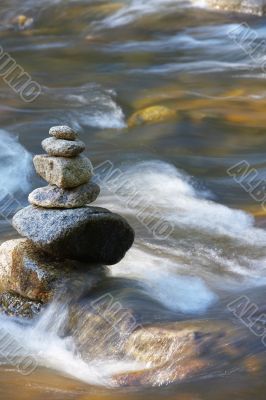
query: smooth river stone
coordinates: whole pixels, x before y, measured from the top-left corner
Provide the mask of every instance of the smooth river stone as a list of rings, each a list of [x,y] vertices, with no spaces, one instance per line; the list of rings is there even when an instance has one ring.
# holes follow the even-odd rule
[[[85,146],[84,142],[78,140],[74,141],[59,139],[54,138],[56,137],[50,137],[52,138],[47,138],[42,141],[42,146],[48,155],[53,156],[70,157],[74,157],[78,155],[85,150]]]
[[[59,260],[44,252],[37,247],[30,241],[26,239],[15,239],[4,242],[0,247],[0,283],[1,291],[13,291],[27,298],[38,301],[47,302],[53,297],[57,289],[61,283],[65,283],[67,279],[73,282],[79,280],[80,271],[88,268],[81,263],[73,260]],[[87,274],[86,289],[89,289],[93,287],[95,283],[102,279],[96,273]],[[85,282],[84,275],[81,279]]]
[[[78,156],[74,158],[54,157],[46,155],[36,155],[33,160],[34,165],[37,173],[45,180],[52,185],[56,185],[63,188],[73,188],[88,182],[92,176],[93,170],[92,164],[88,158],[84,156]]]
[[[49,135],[56,137],[58,139],[63,139],[72,141],[73,140],[77,139],[78,135],[77,134],[73,129],[68,126],[53,126],[55,127],[51,127],[49,131]]]
[[[45,186],[47,187],[38,188],[31,192],[28,198],[29,202],[33,205],[46,208],[75,208],[82,207],[87,204],[91,203],[96,200],[100,192],[100,188],[97,184],[93,183],[89,183],[73,189],[63,189],[53,185]]]
[[[57,257],[77,260],[99,264],[108,265],[116,264],[123,258],[127,250],[132,246],[134,239],[134,231],[125,219],[120,216],[102,208],[88,206],[83,208],[69,209],[48,209],[32,206],[28,206],[17,213],[13,218],[13,225],[20,235],[28,238],[36,245],[45,251]]]

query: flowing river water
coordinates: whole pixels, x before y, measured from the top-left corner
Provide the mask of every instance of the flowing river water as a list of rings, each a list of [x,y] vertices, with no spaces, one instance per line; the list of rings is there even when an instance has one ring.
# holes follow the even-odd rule
[[[118,193],[114,182],[104,185],[97,203],[127,217],[137,232],[134,246],[120,263],[110,269],[111,277],[127,283],[117,291],[123,297],[131,288],[131,302],[143,315],[143,321],[154,321],[207,318],[211,320],[235,320],[226,305],[244,294],[261,310],[265,309],[266,265],[266,212],[261,203],[264,186],[260,183],[260,192],[252,191],[265,176],[266,124],[265,55],[261,45],[266,34],[264,17],[217,12],[206,9],[203,1],[191,4],[184,1],[168,0],[69,1],[65,0],[2,0],[0,6],[0,44],[42,88],[40,97],[28,104],[1,79],[0,84],[0,156],[1,208],[6,200],[6,191],[22,205],[27,205],[27,193],[42,183],[34,174],[31,160],[33,154],[42,152],[40,143],[52,125],[66,123],[76,128],[87,147],[87,153],[96,167],[111,161],[134,190],[136,202],[125,189],[122,195]],[[109,386],[109,379],[112,373],[134,368],[123,361],[99,359],[90,363],[82,361],[76,354],[70,339],[64,339],[58,333],[67,310],[54,303],[37,322],[26,324],[0,316],[0,324],[11,332],[13,339],[22,345],[25,353],[37,357],[39,367],[29,376],[22,376],[1,352],[0,398],[4,400],[91,399],[212,399],[265,399],[266,391],[265,377],[266,363],[263,345],[257,353],[260,362],[256,361],[248,376],[241,374],[242,358],[229,370],[222,367],[215,373],[177,385],[153,389],[121,390]],[[137,124],[128,121],[132,114],[149,106],[163,106],[175,111],[175,116],[156,123]],[[250,192],[226,171],[242,161],[256,170],[255,182],[248,181]],[[245,47],[232,35],[240,25],[249,34],[254,35],[259,51]],[[155,218],[170,230],[168,234],[156,231],[137,217],[140,213],[150,220]],[[17,236],[9,221],[1,218],[1,241]],[[34,19],[31,29],[19,30],[15,19],[19,14]],[[143,299],[132,288],[136,281],[141,284]],[[254,336],[247,327],[243,327],[247,335]],[[261,336],[253,339],[261,346]],[[246,355],[253,354],[254,348],[249,348]]]

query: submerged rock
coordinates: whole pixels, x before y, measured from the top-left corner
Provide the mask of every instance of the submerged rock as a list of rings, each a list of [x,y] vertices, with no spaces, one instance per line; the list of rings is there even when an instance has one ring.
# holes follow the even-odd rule
[[[49,129],[49,135],[56,137],[58,139],[63,139],[72,141],[73,140],[77,139],[78,135],[77,134],[73,129],[68,126],[55,126]]]
[[[84,296],[78,303],[74,304],[70,307],[69,322],[68,321],[69,333],[73,338],[80,355],[85,361],[89,361],[93,359],[113,358],[125,358],[129,357],[125,344],[132,332],[140,326],[142,322],[142,317],[151,321],[158,319],[165,319],[169,318],[169,311],[162,306],[149,296],[138,281],[116,278],[107,276],[88,297]]]
[[[31,29],[33,25],[34,21],[34,19],[26,16],[24,15],[19,15],[17,16],[11,20],[12,25],[17,28],[17,29],[23,31],[21,30]]]
[[[27,239],[16,239],[7,241],[0,246],[0,286],[3,291],[13,291],[22,296],[30,299],[45,302],[49,301],[53,297],[61,283],[65,283],[69,280],[77,281],[80,271],[87,267],[78,262],[69,260],[58,260],[43,252]],[[81,276],[88,291],[103,277],[94,273],[89,276]]]
[[[44,150],[47,154],[51,156],[64,157],[74,157],[78,155],[85,150],[85,143],[79,140],[72,141],[68,140],[58,139],[54,137],[50,137],[52,138],[47,138],[42,141],[42,146]]]
[[[121,387],[140,386],[162,386],[182,382],[189,379],[194,378],[198,376],[204,372],[210,371],[211,365],[207,360],[194,359],[186,363],[182,363],[175,365],[165,365],[164,368],[156,367],[153,368],[151,367],[141,370],[134,371],[117,374],[113,376],[113,380],[115,384]]]
[[[72,188],[77,187],[88,182],[92,176],[93,167],[90,161],[87,157],[80,156],[73,158],[54,157],[46,155],[36,155],[33,160],[34,165],[37,173],[50,184],[55,185],[62,188]]]
[[[63,189],[58,187],[54,185],[49,185],[45,187],[35,189],[34,191],[30,193],[29,198],[28,197],[30,203],[37,206],[47,208],[76,208],[85,206],[87,204],[94,202],[97,198],[100,192],[100,188],[97,184],[93,183],[88,183],[73,189]]]
[[[80,355],[86,361],[97,360],[95,359],[122,357],[125,356],[123,349],[123,345],[128,328],[127,321],[119,321],[119,324],[113,325],[114,317],[111,310],[102,314],[92,307],[83,307],[77,304],[71,307],[69,322],[68,321],[69,332],[73,338]]]
[[[31,300],[11,291],[8,291],[0,294],[0,311],[9,316],[16,317],[31,319],[39,314],[42,309],[43,305],[41,302]]]
[[[13,218],[13,225],[18,232],[23,236],[31,240],[34,244],[55,257],[66,258],[106,265],[111,265],[120,261],[124,256],[127,250],[132,246],[134,239],[134,231],[124,218],[105,209],[97,207],[88,207],[72,209],[43,209],[32,206],[29,206],[19,211]]]
[[[178,116],[175,110],[165,106],[158,105],[154,105],[146,108],[142,110],[136,112],[129,118],[128,123],[128,127],[132,127],[145,124],[153,124],[162,122],[174,119]]]
[[[200,323],[196,322],[192,323],[182,322],[150,326],[144,327],[133,332],[126,342],[125,347],[127,354],[139,361],[147,363],[151,365],[156,366],[169,362],[171,359],[176,360],[200,356],[203,352],[206,346],[219,337],[220,332],[213,332],[211,325],[207,328]]]
[[[225,370],[230,367],[234,359],[240,357],[240,351],[237,332],[233,325],[216,321],[196,320],[140,327],[132,333],[124,344],[124,352],[133,360],[140,362],[144,369],[115,375],[114,379],[117,384],[121,386],[138,386],[142,385],[153,386],[159,386],[173,383],[182,382],[188,379],[196,377],[200,374],[221,369]]]

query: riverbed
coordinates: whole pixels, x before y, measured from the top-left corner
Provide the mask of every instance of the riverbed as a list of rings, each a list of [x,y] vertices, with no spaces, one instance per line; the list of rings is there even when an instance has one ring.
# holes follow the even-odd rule
[[[42,153],[40,142],[46,137],[50,126],[66,123],[76,129],[87,146],[86,155],[93,161],[102,190],[97,204],[119,213],[128,219],[136,231],[135,244],[122,261],[110,269],[110,278],[127,282],[121,288],[121,296],[138,282],[145,296],[130,299],[142,316],[142,323],[208,318],[236,323],[257,343],[256,358],[245,377],[241,372],[245,356],[256,354],[253,347],[230,369],[219,368],[215,373],[167,387],[123,389],[108,386],[112,373],[131,369],[126,362],[103,360],[87,364],[77,356],[69,342],[59,336],[52,319],[61,313],[59,309],[50,310],[36,323],[23,325],[20,321],[0,317],[1,326],[11,331],[13,340],[23,345],[24,352],[38,358],[38,368],[30,375],[23,377],[6,357],[1,358],[0,396],[5,400],[92,399],[143,399],[222,400],[232,397],[242,400],[264,399],[266,394],[264,348],[260,339],[228,310],[228,304],[244,295],[263,313],[265,307],[266,265],[266,212],[264,203],[266,98],[263,42],[266,33],[264,17],[220,12],[204,8],[202,3],[168,0],[73,1],[69,0],[2,0],[0,7],[0,27],[1,47],[40,85],[41,91],[35,101],[25,102],[19,93],[0,78],[0,180],[3,191],[1,195],[1,242],[17,235],[11,225],[9,216],[3,212],[8,195],[17,206],[26,206],[28,192],[44,183],[34,174],[31,155]],[[131,182],[130,190],[120,190],[114,178],[106,181],[103,174],[103,164],[115,168],[126,183]],[[164,116],[158,119],[138,114],[152,107],[164,111]],[[19,26],[18,15],[26,15],[30,26]],[[240,179],[243,174],[252,173],[245,182]]]

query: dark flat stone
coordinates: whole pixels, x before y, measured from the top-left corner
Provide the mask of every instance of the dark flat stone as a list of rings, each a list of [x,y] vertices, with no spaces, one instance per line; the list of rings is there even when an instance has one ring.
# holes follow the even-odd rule
[[[28,206],[17,213],[13,219],[13,225],[18,232],[23,236],[29,239],[40,248],[56,257],[72,259],[106,265],[111,265],[119,262],[134,242],[134,231],[124,218],[105,209],[97,207],[88,207],[72,209],[44,209],[33,206]]]

